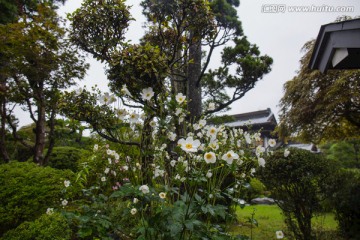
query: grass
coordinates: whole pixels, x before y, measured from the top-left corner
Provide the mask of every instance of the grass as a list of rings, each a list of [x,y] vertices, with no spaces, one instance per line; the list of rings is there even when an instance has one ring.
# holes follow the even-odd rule
[[[239,208],[237,209],[238,223],[231,228],[231,233],[232,232],[236,235],[240,234],[241,235],[251,236],[251,227],[250,220],[249,220],[254,212],[254,218],[257,222],[258,226],[253,225],[252,232],[252,240],[269,240],[276,239],[276,235],[275,232],[281,230],[285,235],[284,239],[291,239],[285,236],[289,236],[281,211],[276,205],[254,205],[252,206],[247,206],[243,209]],[[337,224],[332,213],[327,213],[327,214],[320,216],[314,218],[312,224],[320,239],[341,239],[336,234]]]

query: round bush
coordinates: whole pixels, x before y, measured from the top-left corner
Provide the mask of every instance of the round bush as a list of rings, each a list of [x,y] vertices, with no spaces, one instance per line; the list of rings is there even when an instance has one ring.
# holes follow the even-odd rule
[[[72,180],[75,174],[70,171],[57,170],[49,167],[40,167],[33,163],[27,162],[10,162],[10,163],[0,165],[0,236],[10,229],[17,227],[20,224],[25,221],[33,221],[47,211],[45,210],[50,207],[57,207],[61,204],[59,199],[63,197],[61,192],[64,188],[64,180],[67,179]]]
[[[49,166],[53,168],[60,169],[69,169],[73,171],[73,172],[77,172],[78,170],[78,162],[85,154],[86,156],[88,151],[77,148],[71,147],[55,147],[51,153],[48,165]]]
[[[62,240],[71,239],[71,230],[66,219],[62,215],[58,213],[54,213],[50,215],[44,214],[34,221],[32,222],[24,222],[16,228],[9,231],[1,238],[4,240]]]

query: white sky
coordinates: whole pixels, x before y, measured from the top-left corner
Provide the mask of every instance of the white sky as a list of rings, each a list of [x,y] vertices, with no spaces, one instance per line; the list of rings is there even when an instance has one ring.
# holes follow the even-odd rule
[[[237,102],[231,105],[232,109],[226,114],[234,114],[255,111],[270,108],[277,118],[279,111],[278,105],[283,93],[283,84],[294,77],[299,67],[299,60],[303,54],[300,51],[303,45],[310,40],[316,38],[321,26],[333,22],[338,16],[347,15],[353,17],[360,15],[360,0],[302,0],[240,0],[240,5],[238,9],[238,14],[243,26],[244,33],[250,42],[256,44],[259,48],[262,54],[266,54],[272,57],[274,61],[271,72],[258,82],[254,89],[250,90],[244,97]],[[141,14],[140,0],[126,0],[127,4],[133,5],[131,12],[136,21],[132,22],[128,31],[127,36],[133,43],[137,43],[138,39],[143,35],[144,30],[142,26],[144,22],[144,18]],[[81,85],[85,84],[88,88],[95,84],[105,91],[107,90],[107,81],[104,72],[104,66],[92,59],[88,59],[91,65],[86,78]],[[68,0],[64,7],[60,9],[61,13],[68,13],[73,11],[81,5],[82,0]],[[324,11],[312,12],[290,12],[292,6],[307,7],[323,7]],[[353,12],[347,12],[341,9],[336,12],[325,11],[331,7],[341,7],[343,6],[349,6],[353,7]],[[217,58],[212,60],[211,65],[214,69],[221,60]],[[269,11],[276,11],[275,7],[280,5],[279,11],[283,11],[276,13],[269,13]],[[20,122],[21,125],[28,123],[24,118]]]

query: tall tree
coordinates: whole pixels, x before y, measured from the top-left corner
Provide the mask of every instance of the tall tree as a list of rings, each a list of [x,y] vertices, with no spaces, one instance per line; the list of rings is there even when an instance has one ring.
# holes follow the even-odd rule
[[[239,1],[219,0],[214,1],[194,0],[179,0],[173,1],[165,0],[149,1],[145,0],[141,2],[143,13],[147,19],[146,31],[139,44],[133,44],[124,41],[126,31],[132,18],[124,0],[85,0],[80,8],[75,11],[70,17],[72,28],[70,38],[76,45],[96,58],[106,63],[108,80],[111,91],[122,100],[123,105],[144,110],[146,113],[139,143],[118,140],[115,126],[122,126],[115,119],[107,118],[104,123],[99,123],[99,109],[105,109],[105,106],[91,108],[88,103],[93,101],[94,97],[86,98],[87,92],[67,98],[81,108],[87,107],[87,113],[77,111],[69,105],[64,108],[69,116],[81,121],[88,121],[100,135],[111,141],[140,146],[143,169],[147,168],[154,158],[151,154],[152,130],[150,123],[155,116],[164,119],[175,111],[171,106],[163,106],[165,92],[170,88],[173,94],[182,94],[187,97],[188,107],[190,114],[189,120],[194,122],[199,119],[200,115],[213,113],[228,108],[230,104],[239,99],[248,91],[254,87],[256,82],[265,74],[269,72],[272,59],[267,56],[261,56],[257,47],[249,43],[242,32],[241,25],[234,7],[239,5]],[[207,72],[211,59],[216,48],[223,47],[231,41],[234,43],[235,47],[225,46],[222,55],[222,62],[223,66],[216,70]],[[171,128],[175,128],[178,136],[183,136],[185,124],[180,116],[179,119],[172,119],[166,125]],[[153,96],[151,101],[147,101],[144,97],[143,90],[151,88]],[[202,110],[204,98],[209,102],[215,103],[215,108]],[[232,89],[234,91],[230,97],[227,92]],[[236,68],[232,73],[231,68]]]
[[[45,1],[35,0],[0,0],[0,25],[14,23],[18,21],[20,16],[24,16],[25,15],[30,18],[35,14],[37,14],[37,5],[41,3],[48,3],[52,9],[57,9],[58,5],[56,4],[60,3],[64,4],[66,0],[49,0]],[[7,96],[6,98],[7,93],[6,78],[6,71],[9,59],[0,52],[0,116],[1,120],[0,133],[0,149],[2,157],[6,163],[10,160],[5,145],[6,126]]]
[[[14,0],[1,0],[0,3],[0,24],[2,24],[13,23],[17,21],[19,16],[26,15],[30,18],[37,10],[37,5],[41,3],[45,3],[50,4],[51,8],[53,9],[57,9],[58,5],[56,4],[61,3],[63,4],[67,1],[65,0]]]
[[[61,90],[75,84],[75,79],[83,78],[87,67],[83,59],[65,38],[65,29],[60,26],[59,17],[49,4],[39,4],[36,11],[38,13],[34,15],[30,19],[25,15],[15,23],[0,26],[0,30],[2,38],[1,47],[1,56],[8,60],[7,67],[3,68],[1,72],[6,73],[6,93],[7,100],[15,105],[19,105],[30,114],[30,117],[35,124],[35,145],[30,145],[17,134],[17,122],[11,114],[7,114],[6,118],[15,138],[26,146],[32,149],[34,156],[34,162],[42,165],[46,163],[54,145],[55,118],[57,113]],[[46,136],[49,141],[48,146],[46,146]],[[45,146],[49,150],[44,154]]]
[[[142,1],[143,12],[147,19],[147,32],[141,40],[140,46],[119,42],[124,39],[124,33],[131,19],[128,10],[124,5],[124,1],[106,0],[108,1],[85,1],[80,9],[72,15],[72,39],[80,47],[94,56],[108,63],[108,76],[112,90],[120,95],[119,85],[127,84],[129,90],[135,97],[139,86],[145,86],[149,84],[151,77],[161,74],[162,78],[156,81],[166,81],[170,79],[174,94],[181,92],[187,96],[189,101],[188,109],[193,117],[197,118],[202,114],[212,113],[226,109],[234,102],[242,97],[255,86],[256,82],[269,72],[272,59],[267,56],[261,56],[257,46],[249,43],[243,34],[240,22],[235,7],[239,5],[239,1],[221,0],[208,1],[198,0],[185,0],[169,1],[165,0],[151,1]],[[144,51],[152,52],[151,48],[158,49],[160,55],[164,57],[167,70],[160,74],[158,69],[137,79],[128,69],[126,74],[118,75],[128,63],[125,58],[129,52],[143,51],[143,58],[149,56]],[[208,71],[209,64],[216,48],[223,47],[232,41],[234,47],[227,46],[222,51],[222,66],[212,71]],[[202,111],[202,104],[203,100],[215,103],[215,109]],[[105,21],[103,18],[106,11],[109,17]],[[142,99],[133,99],[140,103]],[[112,11],[119,8],[118,12]],[[229,95],[230,90],[234,91]],[[99,37],[100,32],[103,36]]]
[[[355,137],[359,136],[360,132],[360,70],[331,70],[324,74],[316,70],[309,70],[308,65],[313,49],[314,41],[309,41],[304,45],[303,50],[305,53],[300,62],[300,69],[297,75],[291,80],[285,83],[284,87],[285,93],[280,102],[282,113],[280,116],[280,123],[278,130],[281,136],[285,137],[291,135],[297,136],[306,141],[317,143],[322,140],[341,139]]]

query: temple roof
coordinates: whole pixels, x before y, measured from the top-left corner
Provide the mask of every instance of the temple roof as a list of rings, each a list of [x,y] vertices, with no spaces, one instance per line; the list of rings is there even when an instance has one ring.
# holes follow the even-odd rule
[[[234,121],[223,124],[230,127],[251,127],[255,129],[256,130],[262,127],[268,126],[274,128],[277,124],[276,118],[275,117],[270,108],[266,108],[268,109],[258,111],[239,114],[231,115],[234,119]]]

